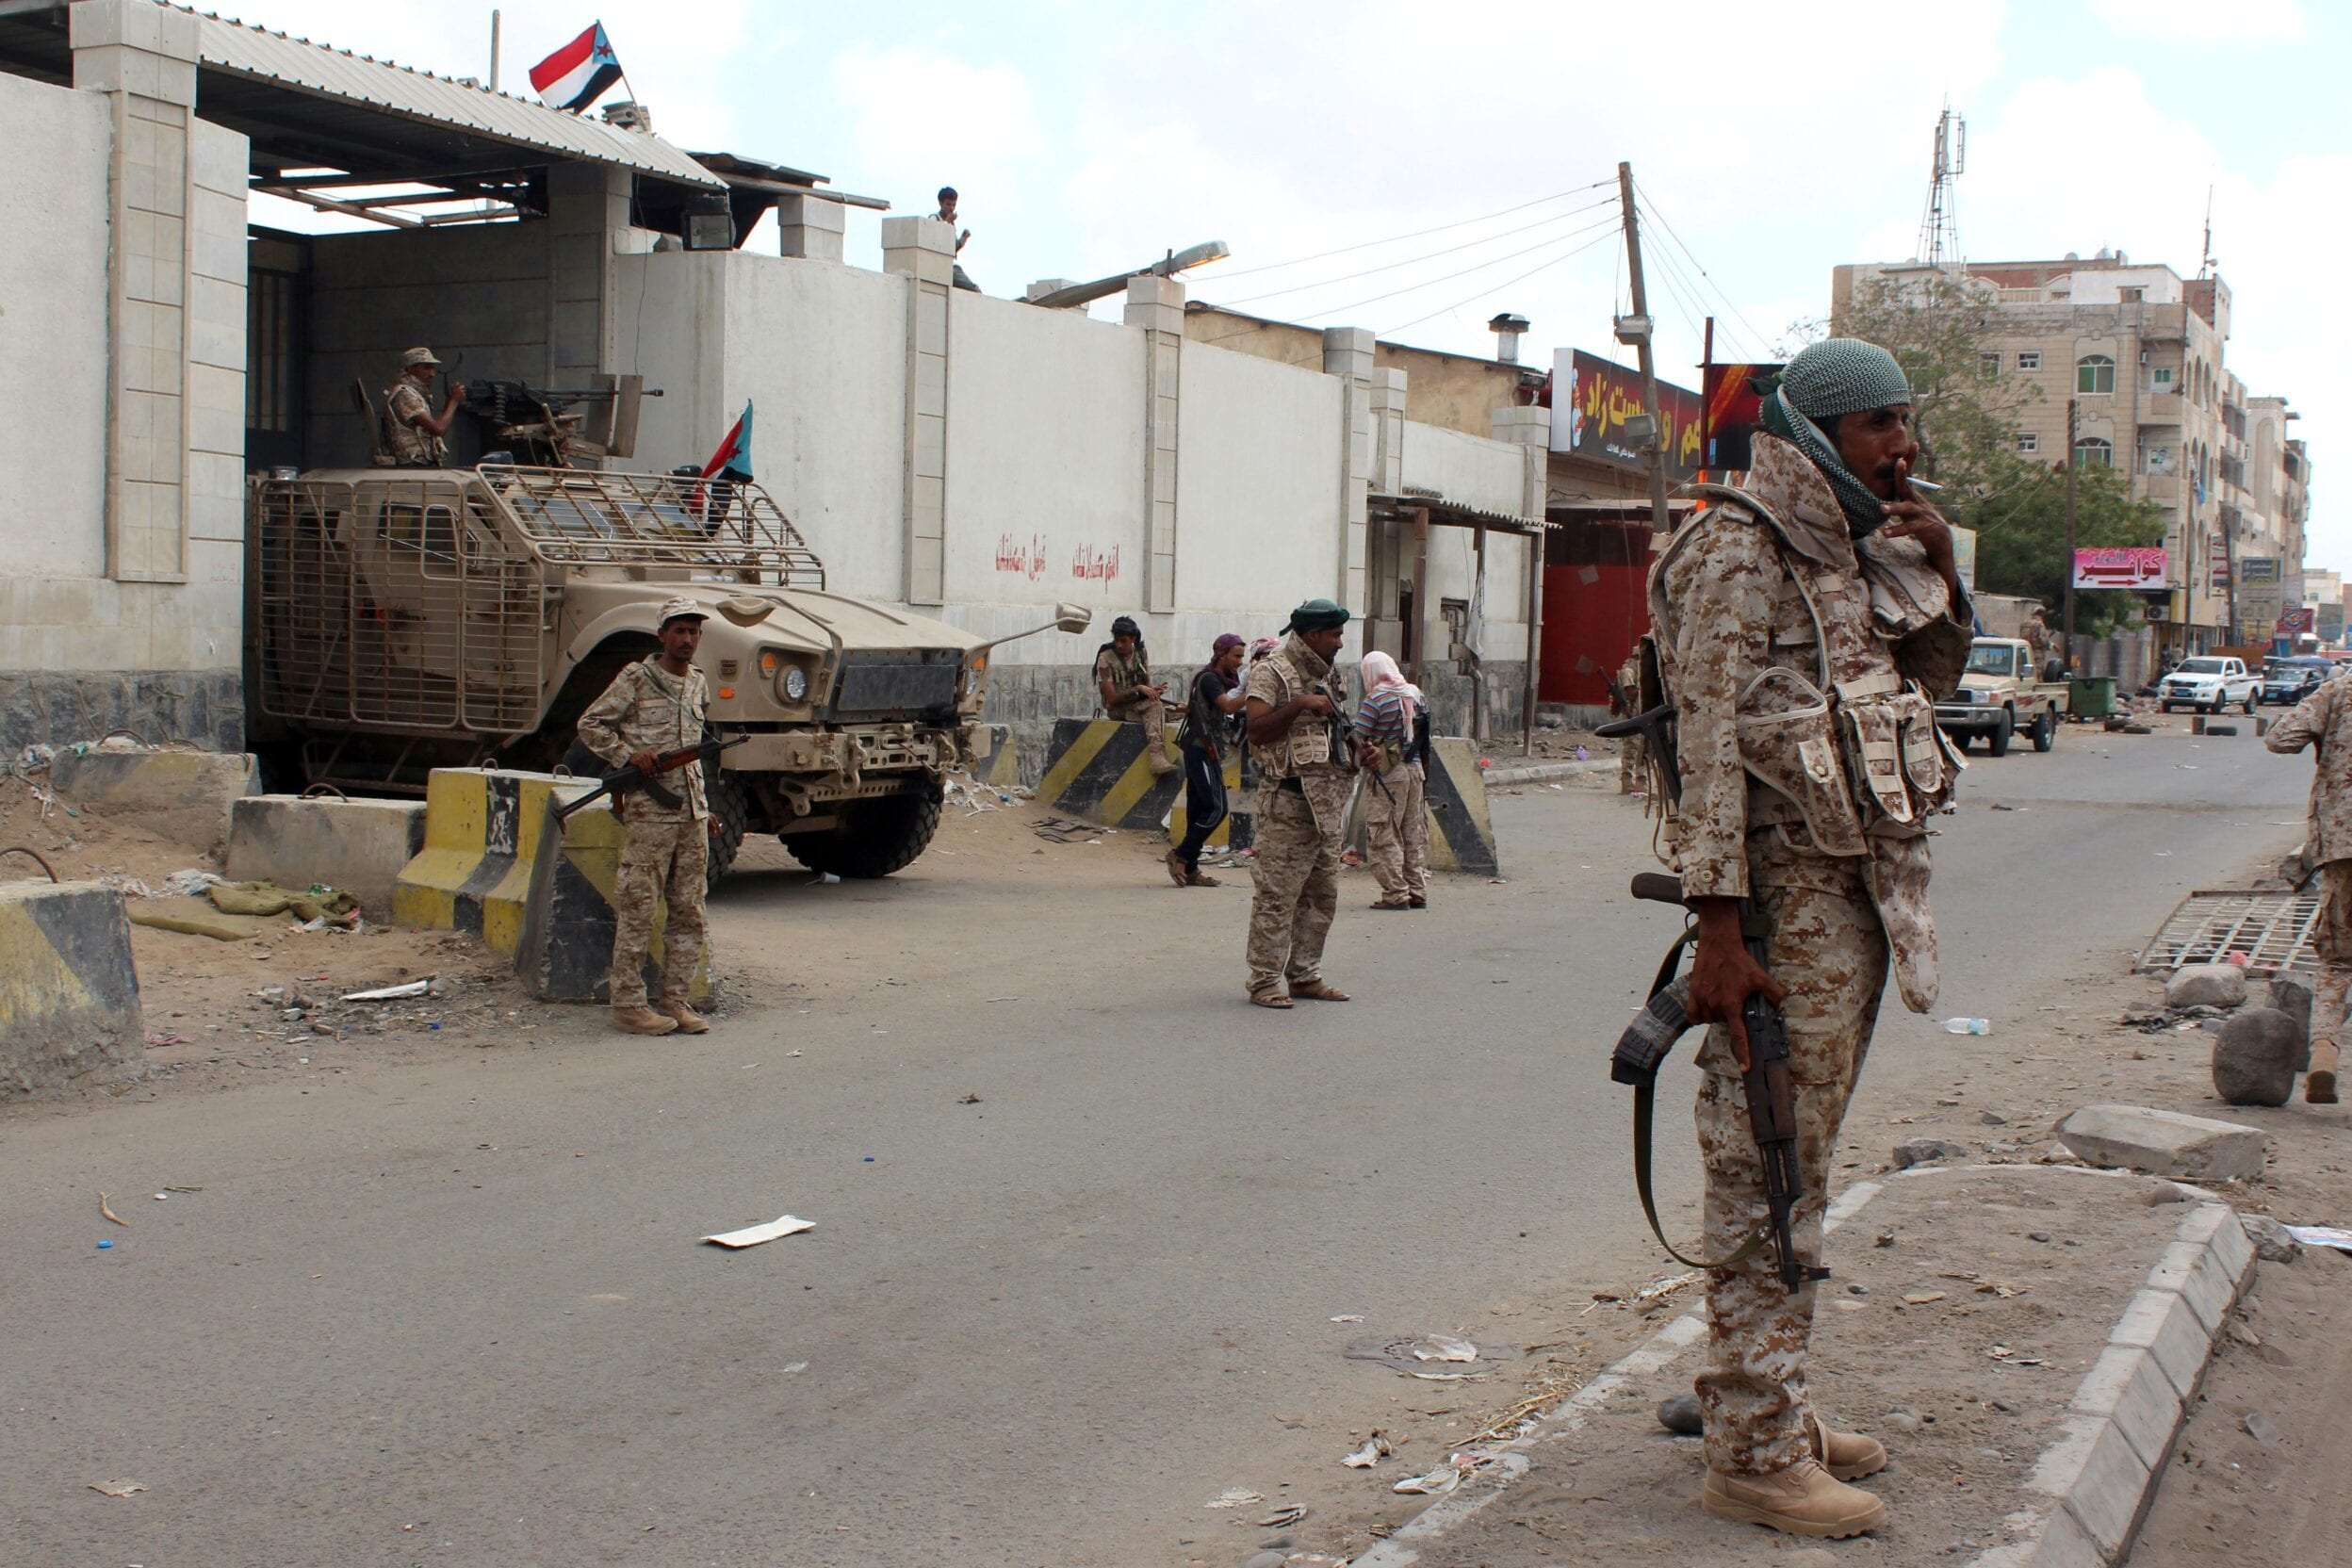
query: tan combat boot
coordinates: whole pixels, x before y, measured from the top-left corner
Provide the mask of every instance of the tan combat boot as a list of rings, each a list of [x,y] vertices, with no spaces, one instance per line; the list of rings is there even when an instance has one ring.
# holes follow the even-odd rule
[[[1888,1457],[1883,1445],[1866,1434],[1835,1432],[1815,1415],[1806,1416],[1807,1436],[1813,1455],[1838,1481],[1852,1481],[1873,1475],[1886,1467]]]
[[[692,1035],[707,1034],[710,1029],[709,1021],[684,1002],[662,1003],[655,1010],[661,1015],[674,1021],[677,1032]]]
[[[2340,1052],[2337,1042],[2329,1039],[2313,1043],[2305,1086],[2305,1097],[2308,1103],[2318,1104],[2338,1102],[2337,1077]]]
[[[1767,1476],[1732,1476],[1709,1471],[1704,1485],[1702,1502],[1706,1511],[1720,1517],[1765,1526],[1786,1533],[1816,1538],[1841,1539],[1881,1527],[1886,1519],[1884,1504],[1871,1494],[1837,1480],[1817,1462],[1807,1457],[1786,1469]]]
[[[619,1032],[645,1036],[663,1036],[678,1030],[678,1021],[642,1004],[613,1007],[612,1013],[612,1026]]]

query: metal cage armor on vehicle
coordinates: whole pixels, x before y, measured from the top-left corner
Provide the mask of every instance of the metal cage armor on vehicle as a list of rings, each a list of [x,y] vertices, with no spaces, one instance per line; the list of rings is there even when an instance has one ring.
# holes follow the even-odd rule
[[[254,743],[279,783],[418,793],[434,766],[602,767],[573,745],[577,717],[626,664],[654,651],[659,605],[675,596],[693,597],[710,615],[697,662],[710,686],[712,727],[748,736],[711,780],[714,879],[750,831],[775,831],[805,864],[848,876],[887,875],[920,855],[936,826],[945,771],[972,752],[989,645],[947,625],[826,591],[824,564],[762,488],[749,481],[486,464],[478,468],[330,470],[252,482],[248,539],[247,685]],[[1082,630],[1087,612],[1062,605],[1053,625]]]

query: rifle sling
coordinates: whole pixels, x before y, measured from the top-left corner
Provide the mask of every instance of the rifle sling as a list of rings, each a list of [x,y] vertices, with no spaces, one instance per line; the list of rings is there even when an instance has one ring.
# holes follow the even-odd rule
[[[1720,1260],[1709,1261],[1685,1256],[1666,1238],[1655,1204],[1652,1177],[1656,1073],[1634,1085],[1633,1154],[1638,1196],[1653,1233],[1668,1255],[1690,1268],[1723,1269],[1735,1267],[1756,1253],[1766,1243],[1771,1228],[1769,1222],[1755,1229],[1734,1251]],[[1650,995],[1655,996],[1672,983],[1678,972],[1682,950],[1695,941],[1696,926],[1688,928],[1669,950],[1657,975]]]

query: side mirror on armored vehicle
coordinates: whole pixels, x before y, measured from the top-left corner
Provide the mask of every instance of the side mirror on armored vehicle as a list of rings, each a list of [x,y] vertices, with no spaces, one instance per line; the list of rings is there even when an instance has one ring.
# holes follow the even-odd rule
[[[1090,608],[1067,602],[1057,603],[1054,627],[1061,631],[1073,634],[1085,631],[1091,624],[1092,613]]]

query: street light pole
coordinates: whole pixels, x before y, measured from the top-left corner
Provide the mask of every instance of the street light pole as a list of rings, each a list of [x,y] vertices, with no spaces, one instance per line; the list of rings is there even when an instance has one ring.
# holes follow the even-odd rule
[[[2075,666],[2075,577],[2077,509],[2077,431],[2078,399],[2070,397],[2067,403],[2065,508],[2066,547],[2064,565],[2065,580],[2063,620],[2066,665],[2070,672]]]

